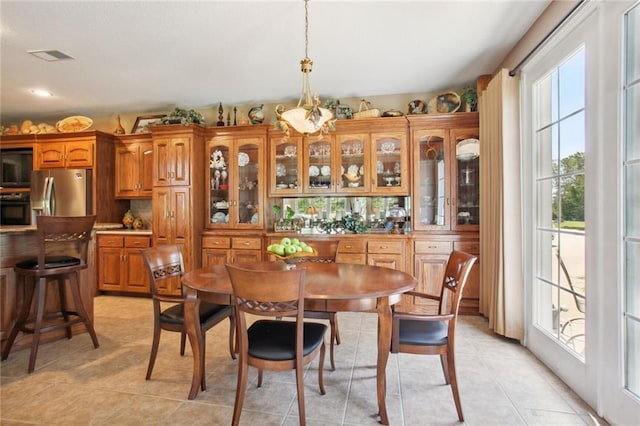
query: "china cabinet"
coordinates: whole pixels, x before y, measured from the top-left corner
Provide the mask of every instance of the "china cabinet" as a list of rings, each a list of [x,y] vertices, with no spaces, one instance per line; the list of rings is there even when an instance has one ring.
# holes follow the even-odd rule
[[[206,166],[208,178],[208,200],[207,204],[208,210],[207,228],[220,229],[244,229],[248,230],[263,229],[264,225],[264,204],[266,188],[266,160],[265,156],[266,136],[266,126],[254,126],[238,128],[213,130],[213,135],[206,141],[207,153]]]
[[[308,196],[340,194],[345,195],[409,195],[409,176],[407,140],[407,120],[403,117],[393,118],[358,120],[344,120],[337,123],[335,132],[319,136],[293,136],[283,143],[281,133],[274,130],[269,132],[269,196],[276,197]]]
[[[128,199],[145,198],[151,198],[153,187],[153,155],[152,142],[150,136],[142,135],[127,135],[117,137],[115,145],[115,197]]]
[[[153,146],[153,172],[152,215],[153,245],[166,244],[181,244],[185,267],[188,271],[201,266],[201,240],[198,234],[204,227],[205,207],[205,196],[202,186],[205,180],[202,164],[199,160],[205,150],[204,146],[205,134],[202,126],[192,124],[187,126],[179,125],[151,126]],[[177,278],[165,281],[168,287],[164,291],[170,294],[181,294],[181,281]]]
[[[413,116],[409,116],[411,130],[413,157],[413,174],[414,178],[412,224],[415,231],[479,231],[479,130],[477,113],[456,113]]]

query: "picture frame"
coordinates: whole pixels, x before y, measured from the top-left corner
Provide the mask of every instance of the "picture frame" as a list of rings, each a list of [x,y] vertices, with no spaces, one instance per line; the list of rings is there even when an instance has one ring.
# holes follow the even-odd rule
[[[149,133],[148,125],[166,116],[166,114],[160,114],[156,115],[152,115],[140,116],[137,117],[132,129],[131,134]]]

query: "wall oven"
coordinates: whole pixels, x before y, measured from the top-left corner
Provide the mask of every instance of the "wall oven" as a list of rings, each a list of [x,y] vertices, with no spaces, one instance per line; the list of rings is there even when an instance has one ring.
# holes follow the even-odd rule
[[[0,187],[5,188],[30,188],[30,179],[33,166],[33,148],[4,148],[0,150],[0,179],[1,177]]]
[[[29,192],[22,192],[20,193],[4,193],[0,195],[0,225],[31,225],[31,212]]]

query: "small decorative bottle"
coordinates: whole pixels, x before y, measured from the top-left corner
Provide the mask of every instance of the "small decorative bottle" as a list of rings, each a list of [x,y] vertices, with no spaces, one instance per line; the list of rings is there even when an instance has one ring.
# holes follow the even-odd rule
[[[114,129],[114,134],[125,134],[125,130],[121,123],[120,115],[117,115],[117,126],[115,130]]]

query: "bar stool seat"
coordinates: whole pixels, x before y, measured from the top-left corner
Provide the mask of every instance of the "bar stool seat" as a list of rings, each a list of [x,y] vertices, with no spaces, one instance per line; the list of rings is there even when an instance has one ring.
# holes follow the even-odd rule
[[[95,349],[100,346],[91,320],[81,299],[79,272],[87,268],[87,260],[88,244],[95,221],[95,215],[75,217],[49,216],[37,216],[38,257],[17,262],[14,268],[19,283],[23,284],[24,298],[19,314],[11,329],[5,346],[1,355],[1,360],[6,360],[19,332],[33,334],[28,370],[29,374],[34,371],[41,334],[64,328],[68,339],[72,338],[72,325],[83,323],[92,340]],[[59,296],[60,310],[54,313],[46,313],[47,286],[50,281],[55,281]],[[66,283],[68,281],[75,310],[70,310],[66,305]],[[32,303],[35,303],[35,318],[28,318]]]

